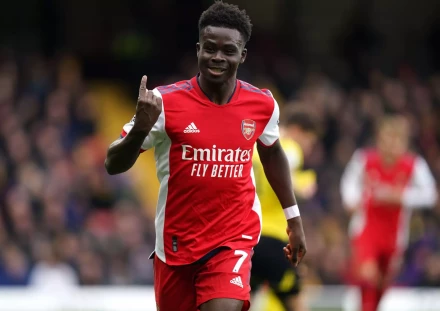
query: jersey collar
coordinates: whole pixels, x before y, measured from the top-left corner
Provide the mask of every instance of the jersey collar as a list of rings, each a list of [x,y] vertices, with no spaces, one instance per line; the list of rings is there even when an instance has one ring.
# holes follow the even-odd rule
[[[200,73],[197,74],[197,75],[190,80],[194,88],[200,97],[214,104],[211,99],[207,96],[201,88],[198,80]],[[227,102],[228,103],[232,102],[237,99],[240,87],[240,82],[237,78],[236,80],[236,84],[233,92]],[[216,104],[214,105],[222,106],[224,105],[221,105]]]

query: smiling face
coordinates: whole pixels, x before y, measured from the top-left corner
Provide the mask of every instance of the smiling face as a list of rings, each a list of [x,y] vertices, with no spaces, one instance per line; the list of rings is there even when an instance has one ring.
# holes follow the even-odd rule
[[[199,70],[202,78],[212,83],[224,83],[230,79],[235,78],[239,64],[243,63],[246,57],[247,50],[244,47],[244,42],[242,36],[238,30],[220,27],[209,26],[204,28],[200,34],[200,42],[196,44]]]

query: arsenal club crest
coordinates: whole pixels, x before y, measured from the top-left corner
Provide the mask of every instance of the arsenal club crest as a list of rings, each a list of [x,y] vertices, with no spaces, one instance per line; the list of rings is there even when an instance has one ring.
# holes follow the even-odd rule
[[[250,140],[253,136],[255,132],[256,128],[256,122],[250,119],[246,119],[242,121],[241,127],[243,136],[248,140]]]

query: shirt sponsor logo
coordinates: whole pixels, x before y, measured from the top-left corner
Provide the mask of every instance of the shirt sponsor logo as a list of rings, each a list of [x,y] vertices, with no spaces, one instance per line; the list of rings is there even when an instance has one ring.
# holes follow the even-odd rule
[[[252,154],[252,149],[243,149],[239,148],[235,149],[225,149],[219,148],[215,145],[211,148],[196,148],[190,145],[182,145],[182,155],[181,159],[184,161],[194,161],[191,171],[191,176],[202,177],[234,178],[243,177],[243,164],[247,163],[251,160]],[[215,163],[209,163],[212,162],[219,162],[219,164]]]

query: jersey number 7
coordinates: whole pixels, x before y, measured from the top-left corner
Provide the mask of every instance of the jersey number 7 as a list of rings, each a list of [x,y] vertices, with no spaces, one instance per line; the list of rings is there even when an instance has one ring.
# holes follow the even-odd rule
[[[233,269],[234,274],[235,273],[239,273],[238,272],[244,261],[247,257],[248,256],[247,252],[240,250],[235,250],[235,251],[234,255],[239,256],[241,256],[238,260]]]

